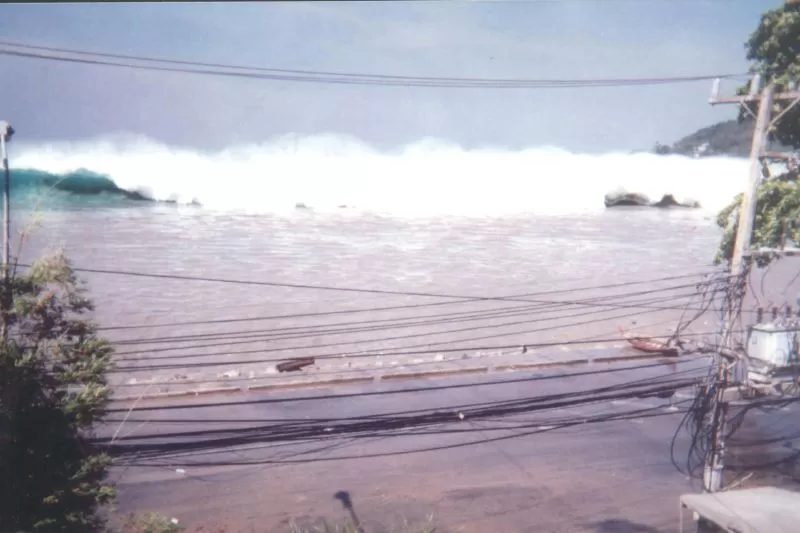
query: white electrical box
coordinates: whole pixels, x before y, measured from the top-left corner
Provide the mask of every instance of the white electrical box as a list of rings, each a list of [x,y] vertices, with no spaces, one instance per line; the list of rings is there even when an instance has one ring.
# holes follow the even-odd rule
[[[800,343],[800,323],[793,320],[759,324],[753,327],[748,340],[747,348],[748,380],[755,384],[761,384],[778,385],[782,383],[791,381],[796,382],[800,375],[800,354],[798,350]]]

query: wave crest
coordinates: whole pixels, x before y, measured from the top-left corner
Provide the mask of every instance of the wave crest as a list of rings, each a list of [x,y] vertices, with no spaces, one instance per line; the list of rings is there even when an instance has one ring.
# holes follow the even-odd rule
[[[712,212],[724,207],[745,186],[748,166],[745,160],[725,157],[703,158],[615,153],[595,155],[577,154],[553,147],[535,147],[521,150],[485,149],[468,150],[448,142],[428,138],[388,154],[380,152],[355,139],[333,135],[307,137],[285,136],[260,145],[239,146],[213,153],[174,148],[139,137],[22,146],[11,156],[15,167],[30,169],[28,179],[43,179],[72,194],[111,194],[127,198],[199,204],[212,209],[252,212],[274,212],[292,210],[300,203],[316,210],[333,210],[345,205],[362,210],[393,215],[430,215],[497,216],[522,213],[567,214],[604,210],[604,196],[610,191],[638,192],[655,199],[671,193],[678,200],[691,198]]]

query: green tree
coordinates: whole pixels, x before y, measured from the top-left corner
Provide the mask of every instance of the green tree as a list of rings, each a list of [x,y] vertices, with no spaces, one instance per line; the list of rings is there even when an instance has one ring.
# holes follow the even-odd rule
[[[91,428],[102,416],[110,396],[105,377],[111,363],[112,347],[97,335],[95,326],[84,317],[93,307],[64,254],[56,253],[37,260],[25,274],[12,275],[10,285],[13,302],[7,318],[8,332],[6,339],[0,339],[0,518],[3,531],[51,531],[85,533],[103,529],[100,507],[115,500],[115,490],[105,481],[111,458],[90,445]]]
[[[763,84],[774,84],[777,91],[790,90],[795,82],[800,81],[800,2],[788,2],[782,6],[765,12],[762,16],[759,24],[746,43],[747,59],[753,63],[751,71],[761,74]],[[773,248],[781,245],[783,239],[789,238],[796,242],[800,241],[800,233],[795,228],[793,222],[800,220],[800,196],[796,182],[797,174],[794,170],[763,182],[758,193],[757,213],[752,236],[752,246]],[[791,102],[784,101],[774,103],[773,116],[784,113],[770,133],[770,138],[794,149],[800,148],[800,104],[787,109]],[[718,215],[717,224],[725,230],[722,241],[715,259],[717,263],[730,261],[741,199],[740,194]],[[758,261],[759,267],[768,264],[773,258],[763,258]],[[748,88],[742,88],[739,92],[745,92]]]
[[[753,63],[751,70],[761,75],[764,83],[773,83],[778,91],[790,90],[793,83],[800,81],[800,3],[792,2],[766,12],[762,16],[759,24],[746,43],[747,59]],[[800,107],[795,106],[786,112],[771,133],[771,137],[785,145],[794,148],[800,148]],[[773,116],[787,109],[791,102],[784,101],[774,103]]]

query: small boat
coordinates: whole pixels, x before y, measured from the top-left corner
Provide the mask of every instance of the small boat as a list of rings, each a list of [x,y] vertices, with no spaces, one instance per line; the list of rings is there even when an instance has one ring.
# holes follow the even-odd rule
[[[643,352],[672,357],[677,357],[681,354],[679,350],[676,346],[671,346],[666,342],[660,342],[648,337],[632,336],[628,334],[620,327],[620,332],[627,342],[635,349]]]

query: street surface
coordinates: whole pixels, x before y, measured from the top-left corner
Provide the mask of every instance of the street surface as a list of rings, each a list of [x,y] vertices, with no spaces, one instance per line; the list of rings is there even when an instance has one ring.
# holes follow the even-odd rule
[[[340,522],[354,515],[366,533],[386,532],[405,522],[418,525],[431,517],[439,532],[669,533],[678,531],[678,498],[681,493],[700,491],[699,483],[680,474],[670,460],[670,443],[692,396],[692,388],[679,389],[672,398],[651,397],[599,402],[516,415],[498,420],[473,421],[457,416],[464,404],[512,400],[582,391],[643,380],[673,380],[704,376],[708,360],[701,358],[681,362],[661,360],[619,364],[392,383],[388,382],[317,390],[253,393],[182,400],[178,409],[156,410],[153,402],[145,402],[128,413],[124,408],[112,417],[126,422],[110,424],[104,434],[117,432],[118,442],[131,442],[137,435],[208,430],[311,419],[340,418],[418,410],[453,408],[453,423],[426,429],[427,435],[404,430],[389,435],[329,436],[306,442],[275,442],[213,452],[203,451],[168,459],[144,459],[114,470],[112,478],[119,483],[120,511],[156,511],[178,519],[184,526],[226,527],[228,532],[288,531],[290,522],[316,524],[321,519]],[[450,387],[409,393],[348,396],[358,393],[404,390],[420,387]],[[595,422],[597,416],[639,411],[629,419]],[[676,459],[685,463],[687,438],[683,433],[677,442]],[[557,419],[587,420],[591,422],[553,430]],[[260,463],[235,466],[197,466],[199,461]],[[514,383],[461,387],[457,385],[502,381]],[[231,406],[227,402],[273,402]],[[331,395],[324,400],[301,400],[320,395]],[[213,407],[189,408],[193,404],[219,404]],[[757,420],[760,415],[752,412],[747,420]]]

